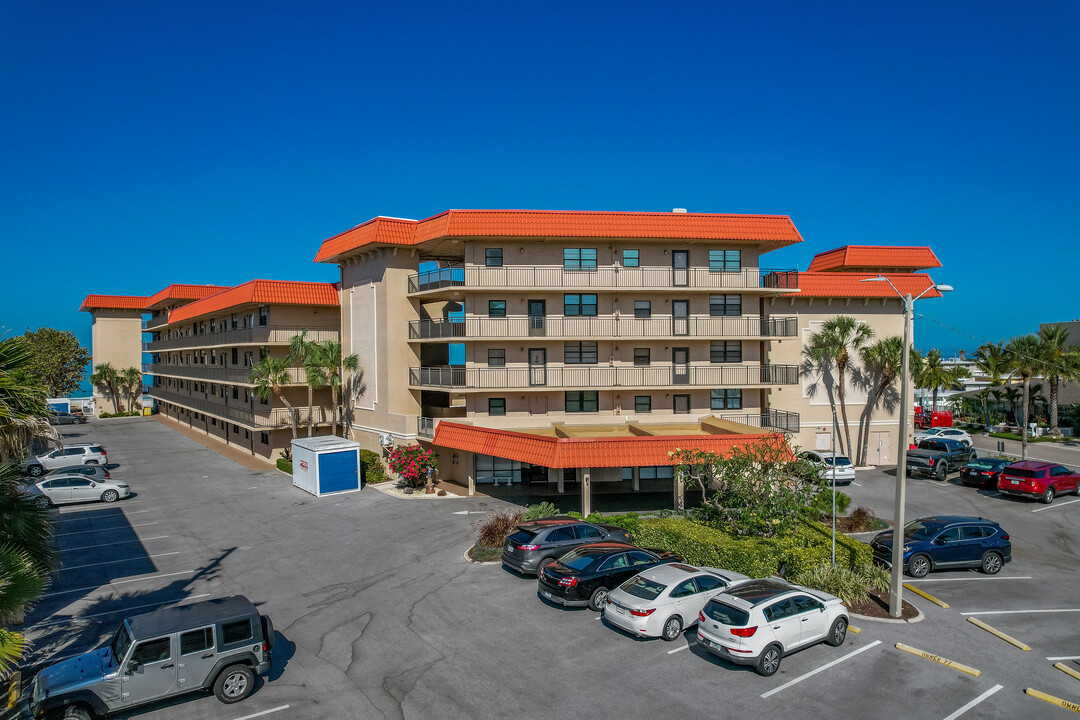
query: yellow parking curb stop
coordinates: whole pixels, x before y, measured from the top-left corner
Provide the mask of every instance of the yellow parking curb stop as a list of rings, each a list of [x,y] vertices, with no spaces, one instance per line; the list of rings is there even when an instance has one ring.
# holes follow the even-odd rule
[[[1059,706],[1065,709],[1071,710],[1080,714],[1080,704],[1074,703],[1031,688],[1026,688],[1025,693],[1031,696]]]
[[[903,583],[903,587],[944,608],[949,608],[950,606],[946,603],[927,593],[907,583]]]
[[[862,630],[861,629],[854,626],[849,625],[848,628],[849,631],[857,634],[861,634]]]
[[[968,617],[967,621],[972,624],[1019,648],[1024,651],[1031,651],[1030,646],[990,626],[985,623],[974,618]]]
[[[21,671],[16,671],[11,675],[8,693],[8,697],[6,703],[6,709],[10,710],[16,707],[20,697],[21,679]]]
[[[1078,680],[1080,680],[1080,673],[1073,669],[1060,662],[1056,662],[1053,667],[1060,670],[1065,673]]]
[[[913,647],[902,643],[896,643],[896,648],[914,655],[933,661],[942,665],[976,677],[981,676],[981,671],[960,663],[955,662],[937,655]]]

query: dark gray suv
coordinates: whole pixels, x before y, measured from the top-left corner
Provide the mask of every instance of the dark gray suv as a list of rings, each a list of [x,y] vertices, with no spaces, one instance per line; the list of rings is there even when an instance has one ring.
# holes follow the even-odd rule
[[[625,529],[611,525],[581,521],[567,516],[556,516],[550,518],[522,523],[507,538],[501,557],[503,564],[523,574],[535,576],[542,567],[572,549],[583,544],[605,541],[630,542],[630,535]]]

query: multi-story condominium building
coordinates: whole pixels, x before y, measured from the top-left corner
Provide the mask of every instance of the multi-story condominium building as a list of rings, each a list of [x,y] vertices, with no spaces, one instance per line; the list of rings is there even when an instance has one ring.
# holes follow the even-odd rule
[[[818,443],[817,425],[830,412],[801,378],[806,337],[827,316],[849,311],[884,334],[902,331],[901,302],[884,283],[858,283],[881,269],[899,283],[930,283],[912,270],[938,265],[923,253],[909,267],[888,247],[864,265],[859,259],[822,260],[812,273],[764,268],[760,258],[771,250],[802,242],[789,217],[709,214],[452,210],[422,221],[378,217],[324,242],[315,260],[341,266],[342,337],[346,352],[358,354],[364,373],[363,391],[356,398],[353,436],[368,447],[416,439],[439,451],[441,478],[467,486],[519,482],[545,493],[581,487],[585,508],[592,483],[607,482],[637,491],[645,480],[672,481],[667,451],[677,447],[721,450],[765,432],[788,432],[803,446]],[[803,292],[801,279],[809,275],[812,291]]]
[[[304,370],[293,362],[280,396],[256,397],[251,376],[252,367],[267,355],[289,356],[291,338],[304,332],[310,342],[338,341],[340,323],[337,286],[327,283],[254,280],[238,286],[172,285],[148,298],[143,298],[136,312],[150,314],[144,329],[151,336],[145,347],[152,360],[143,367],[150,378],[149,392],[162,415],[268,460],[287,448],[293,435],[288,405],[296,409],[300,435],[306,435],[309,416],[316,435],[330,432],[333,404],[329,387],[313,390],[311,409]],[[143,325],[133,326],[137,342]],[[96,358],[98,347],[96,335],[94,350]]]
[[[131,367],[140,368],[142,364],[142,343],[141,339],[143,307],[149,298],[141,296],[88,295],[79,311],[89,312],[92,319],[92,373],[102,364],[108,363],[118,372]],[[95,386],[92,391],[96,413],[116,413],[117,409],[111,396]]]

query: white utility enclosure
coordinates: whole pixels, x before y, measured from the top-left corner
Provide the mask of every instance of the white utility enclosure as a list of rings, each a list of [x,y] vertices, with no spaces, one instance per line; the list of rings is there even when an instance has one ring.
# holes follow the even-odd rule
[[[332,436],[296,439],[292,441],[293,473],[293,485],[318,497],[323,495],[357,491],[361,489],[362,471],[359,454],[359,442]]]

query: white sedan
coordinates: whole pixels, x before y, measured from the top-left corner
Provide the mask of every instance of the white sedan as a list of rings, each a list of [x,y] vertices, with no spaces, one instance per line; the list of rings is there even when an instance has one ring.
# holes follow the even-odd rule
[[[636,636],[649,637],[661,637],[667,641],[673,641],[681,635],[684,629],[697,623],[700,611],[709,600],[723,591],[748,579],[745,575],[726,570],[675,563],[658,566],[634,576],[608,595],[603,610],[603,618],[611,624]]]
[[[42,507],[88,501],[100,501],[108,503],[131,496],[129,483],[117,482],[73,473],[70,474],[49,475],[47,479],[27,488],[28,492],[37,498],[37,503]]]
[[[851,460],[842,454],[825,451],[804,451],[798,456],[821,468],[820,476],[825,479],[838,485],[847,485],[855,480],[855,468]]]
[[[956,440],[970,447],[973,441],[969,433],[962,429],[950,427],[935,427],[917,432],[914,436],[914,441],[916,445],[923,440],[929,438],[939,438]]]

